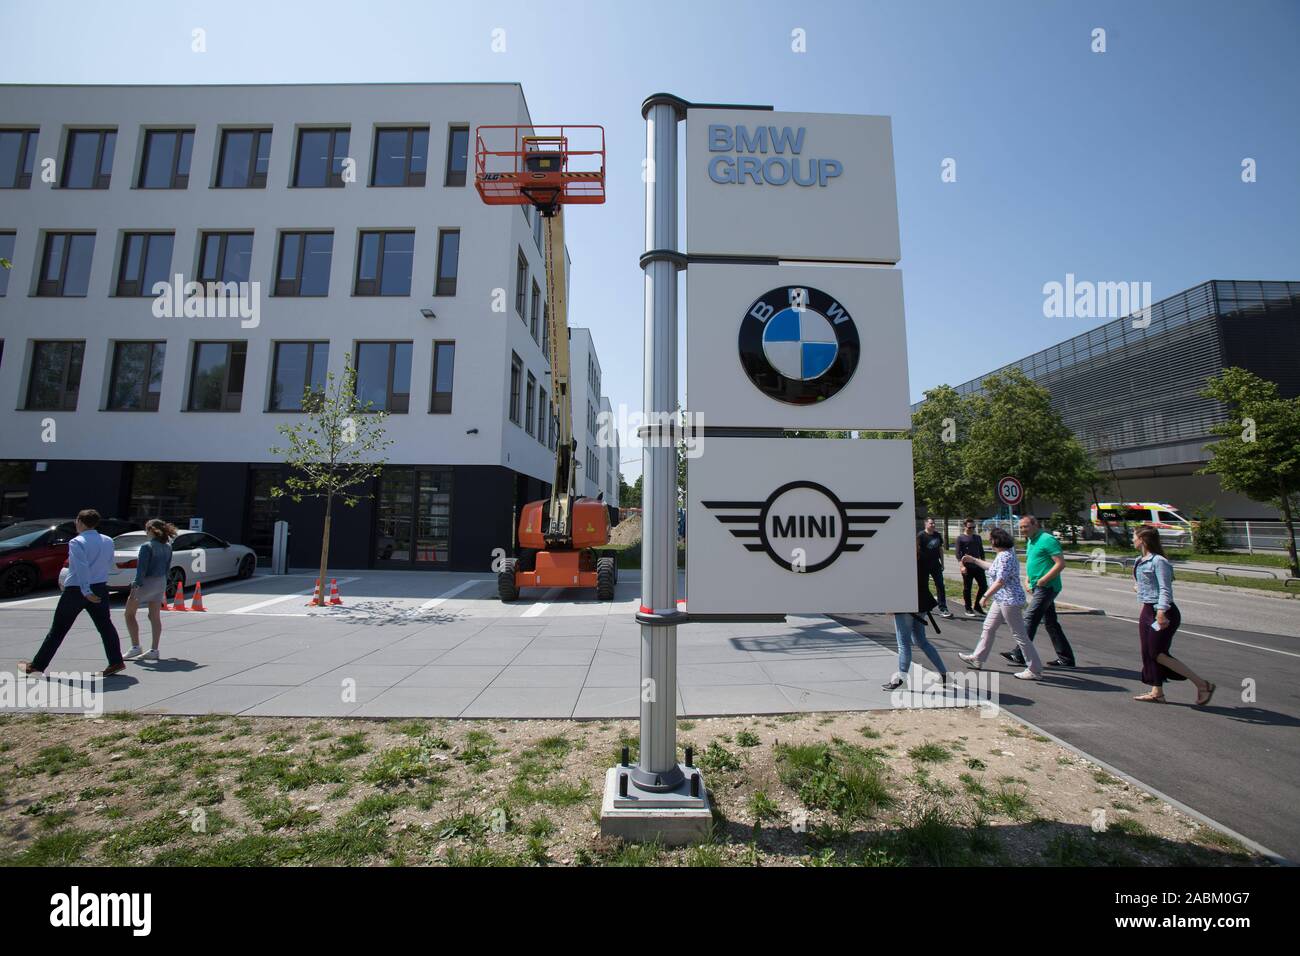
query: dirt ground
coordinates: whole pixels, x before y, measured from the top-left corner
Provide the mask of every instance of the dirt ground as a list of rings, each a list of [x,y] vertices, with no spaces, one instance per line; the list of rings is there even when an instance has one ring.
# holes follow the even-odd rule
[[[636,755],[636,724],[631,721],[379,721],[281,718],[12,715],[0,718],[0,864],[9,865],[974,865],[1255,865],[1264,862],[1231,840],[1003,716],[985,717],[966,709],[681,720],[678,745],[691,745],[716,805],[713,837],[705,844],[677,849],[621,843],[598,834],[603,775],[627,744]]]

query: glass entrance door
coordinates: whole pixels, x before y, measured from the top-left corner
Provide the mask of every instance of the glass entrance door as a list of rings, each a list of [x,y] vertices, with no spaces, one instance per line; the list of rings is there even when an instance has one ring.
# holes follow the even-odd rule
[[[432,567],[446,564],[449,560],[452,473],[450,468],[387,467],[381,478],[376,512],[375,567]]]

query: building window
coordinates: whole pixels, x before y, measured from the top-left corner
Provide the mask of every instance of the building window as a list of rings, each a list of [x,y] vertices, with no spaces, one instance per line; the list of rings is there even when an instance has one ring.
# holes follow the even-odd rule
[[[194,134],[193,130],[146,130],[137,188],[148,189],[187,189]]]
[[[444,229],[439,231],[436,286],[434,295],[443,296],[452,296],[456,294],[460,238],[460,231],[456,229]]]
[[[12,263],[16,239],[16,232],[0,232],[0,258]],[[0,267],[0,297],[4,297],[7,293],[7,288],[11,269]]]
[[[76,410],[84,351],[84,341],[38,341],[33,343],[32,359],[28,385],[26,408],[30,410]]]
[[[542,239],[543,227],[542,216],[536,215],[533,221],[533,236],[539,252],[543,252],[542,245]]]
[[[465,185],[468,161],[468,148],[469,130],[468,126],[451,126],[449,130],[447,159],[444,186],[460,187]]]
[[[168,282],[172,255],[173,233],[124,233],[120,263],[115,294],[120,297],[143,297],[152,295],[155,284]]]
[[[429,128],[404,127],[400,128],[381,128],[376,131],[372,168],[371,185],[378,187],[424,186],[427,166]]]
[[[455,343],[450,341],[434,342],[433,373],[433,386],[430,412],[444,414],[452,412],[452,404],[454,369]]]
[[[0,131],[0,188],[26,189],[30,187],[37,135],[37,129],[7,129]]]
[[[541,297],[539,285],[534,281],[531,287],[531,298],[529,310],[529,319],[530,333],[534,339],[540,342],[539,333],[540,309],[540,299]]]
[[[107,409],[117,411],[158,411],[165,352],[165,342],[116,342],[114,348]]]
[[[527,375],[526,403],[525,412],[524,425],[526,432],[530,435],[534,434],[536,386],[536,379],[530,371]]]
[[[333,234],[329,232],[286,232],[281,234],[274,295],[307,297],[328,295],[332,253]]]
[[[241,406],[247,346],[246,342],[196,342],[194,348],[188,410],[197,411],[238,412]]]
[[[354,294],[360,296],[405,296],[410,294],[415,233],[408,231],[396,232],[361,232]]]
[[[186,463],[136,463],[131,466],[131,489],[127,518],[140,524],[156,517],[185,527],[197,509],[198,465]]]
[[[522,362],[518,356],[512,353],[512,359],[510,381],[510,394],[508,412],[510,421],[516,424],[520,424],[520,404],[523,370]]]
[[[528,276],[528,262],[521,249],[518,252],[515,282],[515,302],[517,313],[521,319],[525,319],[525,310]]]
[[[223,130],[216,182],[216,188],[266,188],[272,132],[269,128],[252,130]]]
[[[47,233],[45,239],[42,266],[36,292],[37,296],[85,297],[87,290],[95,237],[93,233]]]
[[[210,232],[202,234],[199,268],[199,281],[206,283],[229,283],[248,282],[251,274],[251,265],[253,233]]]
[[[549,351],[549,303],[544,302],[542,308],[541,344],[544,350]]]
[[[269,411],[302,411],[308,394],[319,394],[324,393],[329,349],[329,342],[277,342],[274,349],[271,392],[269,404]]]
[[[116,130],[73,130],[68,132],[61,182],[61,188],[80,189],[105,189],[109,187],[116,135]]]
[[[539,390],[537,417],[537,429],[536,436],[539,442],[545,445],[547,441],[547,424],[549,417],[549,413],[548,396],[546,390],[543,388]]]
[[[356,345],[356,398],[364,410],[394,413],[407,413],[409,406],[412,342],[363,342]]]
[[[347,156],[350,138],[350,128],[333,128],[329,129],[301,129],[298,134],[297,151],[292,186],[298,188],[340,188],[344,187],[343,168]]]

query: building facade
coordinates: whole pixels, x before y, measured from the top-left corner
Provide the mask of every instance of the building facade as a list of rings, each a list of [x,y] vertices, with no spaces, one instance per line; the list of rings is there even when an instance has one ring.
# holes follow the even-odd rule
[[[323,503],[271,497],[286,472],[272,448],[285,443],[276,426],[303,420],[303,395],[354,366],[359,397],[386,412],[387,465],[353,508],[335,506],[330,564],[340,567],[487,569],[494,548],[510,546],[516,507],[550,492],[555,427],[548,414],[545,279],[540,220],[528,208],[484,206],[473,185],[474,128],[481,124],[529,124],[528,107],[517,83],[269,86],[5,86],[0,106],[0,253],[13,267],[0,277],[0,399],[14,409],[0,420],[0,509],[5,519],[69,515],[86,506],[132,519],[202,520],[204,530],[251,546],[267,559],[275,520],[291,522],[291,564],[311,566],[318,554]]]
[[[1211,457],[1205,446],[1215,439],[1210,429],[1227,418],[1224,406],[1201,395],[1206,380],[1228,367],[1242,367],[1278,384],[1283,397],[1300,396],[1300,282],[1211,280],[1152,304],[1149,315],[1117,319],[997,370],[1017,368],[1050,391],[1052,405],[1095,459],[1113,492],[1115,485],[1122,500],[1171,502],[1188,513],[1199,505],[1212,504],[1220,517],[1232,520],[1277,518],[1277,510],[1221,488],[1216,476],[1195,474]],[[979,394],[985,375],[955,387],[962,395]]]

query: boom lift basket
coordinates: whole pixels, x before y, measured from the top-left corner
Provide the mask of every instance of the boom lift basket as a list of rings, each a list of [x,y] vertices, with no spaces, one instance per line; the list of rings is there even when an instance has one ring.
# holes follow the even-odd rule
[[[475,185],[483,201],[490,205],[532,205],[549,217],[560,204],[600,204],[605,202],[605,140],[603,127],[596,125],[559,126],[520,126],[479,126],[476,132]]]

